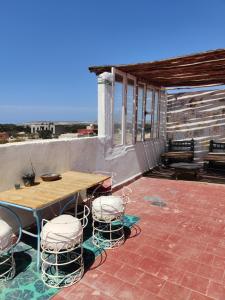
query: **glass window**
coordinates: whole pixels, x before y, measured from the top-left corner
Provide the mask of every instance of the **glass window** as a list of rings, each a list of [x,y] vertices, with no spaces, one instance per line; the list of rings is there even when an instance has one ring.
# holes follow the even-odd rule
[[[134,119],[134,110],[135,92],[135,84],[133,80],[129,79],[128,78],[127,85],[127,95],[126,114],[126,144],[132,144],[133,142],[133,137]]]
[[[153,137],[155,138],[159,137],[159,92],[157,91],[155,91],[154,104],[154,116],[153,118],[154,122]]]
[[[123,77],[117,74],[115,76],[114,95],[113,115],[113,143],[114,145],[118,145],[122,144],[122,120],[123,100]]]
[[[142,141],[142,135],[143,117],[143,113],[144,95],[144,87],[145,86],[142,85],[138,86],[138,95],[137,112],[137,131],[136,140],[138,141]]]
[[[146,99],[145,116],[145,122],[144,133],[144,137],[145,139],[149,139],[151,138],[152,126],[152,110],[153,94],[153,90],[149,88],[147,88],[146,95]]]

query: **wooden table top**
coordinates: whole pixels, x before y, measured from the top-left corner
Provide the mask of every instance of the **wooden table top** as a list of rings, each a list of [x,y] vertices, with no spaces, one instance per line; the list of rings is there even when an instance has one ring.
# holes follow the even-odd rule
[[[65,173],[61,174],[62,178],[56,181],[46,182],[40,180],[36,185],[29,187],[22,187],[19,189],[11,189],[6,191],[0,192],[0,201],[18,205],[22,207],[26,207],[34,210],[43,208],[61,200],[71,196],[76,193],[96,185],[104,181],[109,178],[109,176],[87,173],[70,171]]]

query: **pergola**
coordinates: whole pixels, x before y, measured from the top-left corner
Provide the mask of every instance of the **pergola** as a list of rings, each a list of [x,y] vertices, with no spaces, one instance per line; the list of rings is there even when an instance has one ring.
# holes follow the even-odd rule
[[[215,50],[183,56],[162,60],[150,62],[132,64],[116,65],[94,66],[89,68],[90,72],[94,72],[98,75],[104,72],[111,72],[112,67],[123,72],[128,73],[143,81],[146,81],[157,87],[178,87],[191,86],[220,85],[225,84],[225,49],[219,49]]]
[[[107,129],[101,130],[102,126],[99,126],[100,132],[105,133],[112,137],[112,141],[113,146],[124,146],[152,140],[162,141],[166,139],[167,109],[167,101],[166,90],[173,89],[191,88],[210,87],[218,85],[225,85],[225,49],[219,49],[210,51],[156,61],[142,63],[113,65],[93,66],[89,67],[90,72],[94,72],[99,78],[104,78],[104,74],[111,75],[111,84],[112,88],[103,93],[99,84],[99,99],[100,107],[104,107],[104,111],[100,109],[99,114],[106,115],[105,122]],[[104,98],[100,96],[104,94]]]

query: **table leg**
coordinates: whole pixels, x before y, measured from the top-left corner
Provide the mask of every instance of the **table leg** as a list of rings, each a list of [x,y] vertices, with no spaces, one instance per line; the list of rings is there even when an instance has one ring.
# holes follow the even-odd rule
[[[200,180],[199,170],[198,169],[195,173],[196,179],[199,180]]]
[[[36,264],[37,268],[37,271],[41,270],[40,269],[40,219],[37,211],[35,209],[33,212],[33,215],[36,221],[37,229],[37,236],[36,234],[37,242],[37,266]]]
[[[72,199],[67,202],[61,210],[60,213],[61,215],[71,203],[75,202],[75,217],[77,217],[77,213],[78,201],[79,193],[76,193],[72,198]]]

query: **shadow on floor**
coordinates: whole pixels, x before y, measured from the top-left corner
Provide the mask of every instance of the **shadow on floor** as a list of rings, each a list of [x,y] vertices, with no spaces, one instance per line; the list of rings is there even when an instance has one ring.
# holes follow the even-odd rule
[[[207,170],[203,169],[201,170],[200,171],[200,176],[199,180],[196,180],[195,176],[191,175],[193,174],[188,174],[180,175],[178,179],[179,180],[197,181],[201,182],[212,183],[221,184],[225,184],[225,170]],[[174,180],[176,180],[173,169],[168,167],[169,168],[161,167],[157,166],[144,174],[144,177],[159,178]]]

